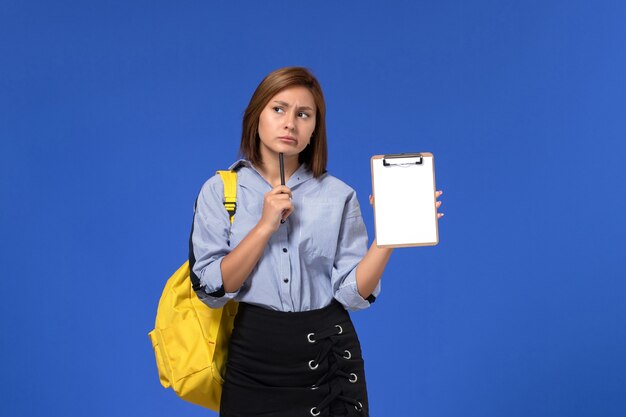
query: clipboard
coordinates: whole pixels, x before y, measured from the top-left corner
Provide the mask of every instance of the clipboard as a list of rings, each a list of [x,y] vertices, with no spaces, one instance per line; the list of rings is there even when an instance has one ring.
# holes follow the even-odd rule
[[[372,194],[374,198],[375,235],[377,240],[377,246],[384,247],[434,246],[439,243],[437,214],[435,192],[436,194],[433,153],[411,153],[376,155],[371,158],[372,186]]]

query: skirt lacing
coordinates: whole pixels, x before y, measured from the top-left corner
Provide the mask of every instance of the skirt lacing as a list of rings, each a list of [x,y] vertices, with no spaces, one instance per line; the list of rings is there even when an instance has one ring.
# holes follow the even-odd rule
[[[354,407],[356,411],[360,413],[363,409],[363,405],[359,400],[346,395],[345,391],[340,381],[337,376],[345,378],[349,383],[353,384],[358,381],[358,375],[354,372],[346,372],[346,367],[349,371],[352,354],[349,350],[342,350],[338,346],[339,339],[344,332],[343,327],[337,324],[320,332],[307,334],[307,340],[313,344],[319,344],[321,347],[315,359],[309,361],[308,365],[311,370],[315,371],[325,361],[328,363],[327,370],[310,389],[318,389],[330,380],[330,387],[328,395],[317,405],[310,409],[311,416],[318,416],[334,402],[337,400],[341,401]]]

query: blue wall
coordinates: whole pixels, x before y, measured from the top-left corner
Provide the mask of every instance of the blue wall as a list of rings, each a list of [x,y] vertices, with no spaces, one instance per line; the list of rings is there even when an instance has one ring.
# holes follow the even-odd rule
[[[428,151],[436,155],[437,187],[444,190],[439,246],[396,250],[383,279],[383,293],[373,308],[353,315],[363,344],[373,416],[568,416],[623,416],[626,412],[625,192],[626,116],[626,3],[619,1],[514,1],[318,2],[253,2],[63,1],[57,2],[4,0],[0,8],[0,95],[1,355],[4,360],[0,408],[1,416],[160,416],[204,416],[213,414],[183,402],[159,385],[149,337],[164,281],[185,258],[194,199],[204,180],[236,159],[242,113],[255,87],[267,72],[285,65],[303,65],[312,68],[326,91],[330,148],[329,170],[357,190],[371,237],[374,223],[367,199],[370,189],[369,156],[382,153]]]

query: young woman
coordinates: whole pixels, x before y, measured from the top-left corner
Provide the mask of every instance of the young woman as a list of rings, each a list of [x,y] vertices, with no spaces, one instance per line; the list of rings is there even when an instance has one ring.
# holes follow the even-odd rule
[[[217,175],[204,184],[197,200],[191,239],[190,264],[197,295],[210,307],[219,308],[232,298],[240,302],[230,346],[220,414],[224,417],[369,416],[363,361],[359,341],[347,311],[368,308],[380,293],[380,279],[392,250],[377,247],[375,240],[368,250],[368,238],[354,190],[326,172],[327,152],[324,97],[318,81],[306,68],[290,67],[273,71],[257,87],[244,114],[240,151],[244,158],[230,167],[237,172],[237,208],[232,228],[223,203],[223,183]],[[284,155],[285,185],[281,185],[279,153]]]

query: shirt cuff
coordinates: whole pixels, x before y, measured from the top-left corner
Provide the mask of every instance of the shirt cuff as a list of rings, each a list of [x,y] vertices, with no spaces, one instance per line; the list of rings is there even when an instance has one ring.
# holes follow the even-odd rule
[[[201,288],[195,292],[199,299],[210,307],[213,308],[220,308],[226,304],[230,300],[235,298],[239,292],[239,290],[232,292],[224,292],[223,281],[221,270],[222,257],[208,265],[202,272],[202,276],[200,278]]]
[[[376,298],[380,292],[380,281],[377,285],[372,294],[365,299],[358,292],[356,281],[356,268],[354,268],[346,278],[340,288],[335,294],[335,299],[341,303],[346,309],[346,310],[353,311],[361,310],[369,307]]]

